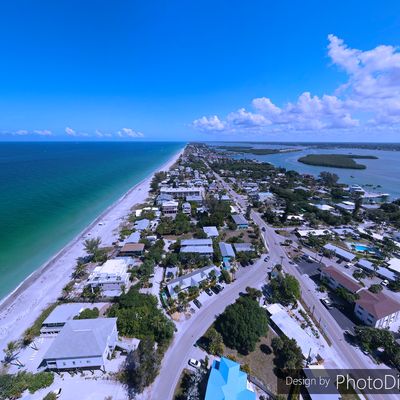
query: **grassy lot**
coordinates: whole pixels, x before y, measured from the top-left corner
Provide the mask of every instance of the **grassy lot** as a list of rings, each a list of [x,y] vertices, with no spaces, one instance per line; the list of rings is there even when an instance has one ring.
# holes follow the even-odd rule
[[[251,374],[261,380],[272,392],[276,393],[277,389],[277,378],[274,372],[274,361],[273,363],[274,355],[271,346],[271,340],[275,335],[270,329],[266,337],[261,338],[259,342],[257,343],[255,351],[247,355],[243,355],[234,350],[224,346],[224,356],[233,355],[241,365],[246,364],[251,368]]]

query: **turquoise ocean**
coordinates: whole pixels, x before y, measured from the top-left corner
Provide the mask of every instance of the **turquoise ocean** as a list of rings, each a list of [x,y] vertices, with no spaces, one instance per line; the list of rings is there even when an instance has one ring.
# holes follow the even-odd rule
[[[61,249],[109,206],[133,186],[141,181],[166,162],[176,153],[184,147],[184,143],[138,142],[15,142],[11,143],[3,142],[0,146],[0,298],[4,297],[20,284],[25,278]]]

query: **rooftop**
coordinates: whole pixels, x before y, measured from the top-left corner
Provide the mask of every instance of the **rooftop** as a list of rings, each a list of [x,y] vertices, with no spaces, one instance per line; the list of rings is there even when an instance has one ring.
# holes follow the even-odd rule
[[[352,293],[357,293],[362,287],[355,279],[348,275],[335,268],[334,266],[329,266],[322,269],[321,273],[323,273],[330,276],[331,277],[342,286]]]
[[[46,353],[44,359],[78,358],[83,357],[103,356],[107,344],[108,338],[116,325],[117,318],[100,318],[96,319],[71,320],[67,322]]]
[[[232,217],[233,220],[236,225],[247,225],[248,223],[248,222],[244,216],[240,214],[233,214]]]
[[[235,257],[235,254],[232,246],[230,243],[220,242],[219,245],[222,257]]]
[[[356,303],[373,315],[376,319],[380,319],[397,312],[400,311],[400,303],[391,298],[382,292],[373,293],[366,289],[359,292],[359,297],[356,301]]]
[[[256,400],[256,394],[248,388],[247,381],[247,374],[239,369],[241,365],[229,359],[222,357],[220,361],[214,360],[212,365],[210,374],[207,385],[205,400]]]

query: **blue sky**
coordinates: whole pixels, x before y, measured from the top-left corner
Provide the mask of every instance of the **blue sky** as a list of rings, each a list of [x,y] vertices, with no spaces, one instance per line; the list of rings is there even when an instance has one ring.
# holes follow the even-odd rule
[[[116,140],[126,139],[143,140],[329,140],[398,141],[398,126],[400,122],[400,63],[397,49],[400,39],[400,1],[268,1],[212,1],[56,0],[18,0],[0,3],[0,135],[3,140],[61,139]]]

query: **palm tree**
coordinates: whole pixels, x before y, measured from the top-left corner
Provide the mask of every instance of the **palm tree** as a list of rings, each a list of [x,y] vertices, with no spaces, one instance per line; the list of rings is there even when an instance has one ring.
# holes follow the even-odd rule
[[[86,239],[84,243],[84,247],[86,252],[90,255],[92,256],[92,258],[96,261],[99,254],[99,249],[101,242],[101,238],[99,237],[96,238]]]
[[[18,354],[17,352],[18,348],[18,344],[16,341],[12,341],[8,343],[6,348],[3,351],[5,354],[3,362],[6,366],[7,365],[11,363],[15,360],[16,360]]]

